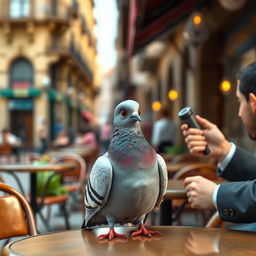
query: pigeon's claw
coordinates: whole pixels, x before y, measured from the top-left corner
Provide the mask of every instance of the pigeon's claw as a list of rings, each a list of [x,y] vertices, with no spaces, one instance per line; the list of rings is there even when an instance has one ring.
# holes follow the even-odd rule
[[[106,234],[102,234],[98,236],[98,239],[107,239],[112,240],[114,238],[118,238],[127,239],[127,236],[122,234],[120,234],[116,232],[115,231],[113,227],[110,227],[110,229],[108,233]]]
[[[161,233],[157,231],[151,231],[147,230],[143,224],[141,224],[138,230],[134,231],[131,232],[131,236],[133,237],[135,236],[142,235],[148,237],[156,236],[159,235],[157,236],[161,235]]]

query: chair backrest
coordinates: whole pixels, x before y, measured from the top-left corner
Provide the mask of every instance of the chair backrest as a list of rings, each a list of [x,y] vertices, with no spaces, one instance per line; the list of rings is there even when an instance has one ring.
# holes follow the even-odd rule
[[[206,227],[217,228],[215,227],[225,228],[226,224],[224,221],[222,221],[218,213],[218,211],[216,211],[211,217],[208,221],[205,226]]]
[[[173,179],[183,179],[186,177],[190,176],[194,176],[199,175],[204,177],[215,181],[219,181],[224,180],[217,176],[216,171],[217,166],[215,164],[209,163],[192,163],[194,164],[189,164],[179,170],[173,177]]]
[[[7,154],[11,154],[12,152],[12,148],[10,144],[5,143],[5,144],[0,145],[0,154],[7,155]]]
[[[53,161],[56,162],[73,162],[77,164],[77,167],[72,171],[64,172],[61,174],[65,177],[72,177],[76,179],[79,184],[79,186],[78,190],[80,190],[84,189],[86,177],[86,163],[84,159],[80,156],[76,154],[72,153],[61,153],[63,152],[56,154],[53,155]]]
[[[195,162],[199,162],[202,160],[199,157],[195,156],[190,153],[184,153],[176,155],[171,158],[171,163],[179,163],[186,162],[190,163]]]
[[[30,163],[32,163],[37,160],[40,160],[42,156],[41,154],[34,152],[30,152],[26,154],[25,157],[25,162]]]
[[[13,237],[21,236],[26,235],[37,235],[36,226],[34,216],[32,210],[30,206],[23,195],[18,191],[14,188],[6,184],[0,182],[0,191],[5,192],[4,195],[0,195],[0,239],[5,239]]]

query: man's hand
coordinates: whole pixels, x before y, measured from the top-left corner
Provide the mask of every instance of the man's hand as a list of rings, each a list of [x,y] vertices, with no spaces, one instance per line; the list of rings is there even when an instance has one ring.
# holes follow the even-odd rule
[[[185,178],[184,183],[185,189],[187,192],[188,201],[190,204],[192,208],[207,209],[213,208],[214,206],[212,202],[213,193],[217,185],[213,182],[201,176],[191,176],[193,177],[189,177]]]
[[[186,141],[189,151],[193,154],[199,156],[204,156],[203,153],[208,143],[211,153],[207,156],[214,157],[219,161],[222,161],[230,149],[231,147],[230,143],[227,141],[222,133],[216,125],[201,117],[197,115],[196,119],[199,124],[203,129],[203,130],[198,129],[194,128],[189,128],[188,125],[184,124],[181,127],[181,129],[185,138],[185,143]]]

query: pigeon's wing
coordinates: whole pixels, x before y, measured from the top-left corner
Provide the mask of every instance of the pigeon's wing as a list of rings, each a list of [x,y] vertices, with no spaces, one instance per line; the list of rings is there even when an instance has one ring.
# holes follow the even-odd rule
[[[160,186],[159,193],[157,201],[156,206],[159,206],[161,203],[166,192],[167,188],[168,177],[167,168],[166,164],[163,158],[158,154],[157,155],[158,168],[159,174],[159,180]]]
[[[108,198],[112,182],[112,166],[110,162],[108,157],[108,153],[107,153],[97,159],[92,168],[89,179],[86,186],[85,191],[85,205],[86,209],[85,220],[83,227],[86,227],[89,221],[92,217],[94,215],[103,207],[106,202]]]

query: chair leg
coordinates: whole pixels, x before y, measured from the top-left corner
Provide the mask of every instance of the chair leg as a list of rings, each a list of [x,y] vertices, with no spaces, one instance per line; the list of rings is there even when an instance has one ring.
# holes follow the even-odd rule
[[[65,221],[66,229],[69,230],[70,230],[69,218],[68,213],[66,207],[66,203],[61,203],[60,206],[63,212],[64,219]]]
[[[11,239],[9,238],[5,240],[3,244],[3,247],[9,243]]]
[[[51,214],[51,205],[48,205],[47,208],[47,218],[50,222]]]
[[[49,224],[48,222],[43,215],[41,211],[38,212],[38,213],[40,217],[48,232],[51,232],[52,230],[52,229]]]

